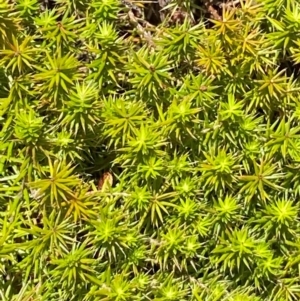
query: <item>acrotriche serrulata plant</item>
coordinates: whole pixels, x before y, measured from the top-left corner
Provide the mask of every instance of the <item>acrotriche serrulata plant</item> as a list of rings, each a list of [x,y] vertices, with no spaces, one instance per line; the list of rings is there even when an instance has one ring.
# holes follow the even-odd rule
[[[300,301],[300,225],[299,221],[300,171],[300,67],[300,3],[289,0],[161,0],[157,1],[127,0],[1,0],[0,5],[0,300],[7,301],[232,301]]]

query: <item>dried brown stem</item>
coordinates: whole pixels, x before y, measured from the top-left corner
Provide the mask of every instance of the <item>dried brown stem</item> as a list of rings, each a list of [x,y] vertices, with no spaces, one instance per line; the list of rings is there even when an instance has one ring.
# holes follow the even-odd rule
[[[128,13],[129,22],[136,28],[140,36],[142,36],[147,42],[149,46],[154,47],[155,47],[155,45],[153,41],[152,35],[147,31],[145,29],[139,22],[139,20],[135,17],[134,13],[130,10]],[[142,20],[146,27],[153,27],[151,24],[144,20]]]
[[[233,1],[229,1],[226,3],[222,3],[218,6],[228,8],[232,7],[236,7],[236,5],[237,5],[242,1],[240,0],[231,0]]]
[[[207,2],[205,4],[207,10],[211,15],[213,19],[221,21],[222,19],[222,18],[217,11],[213,6],[211,3]]]

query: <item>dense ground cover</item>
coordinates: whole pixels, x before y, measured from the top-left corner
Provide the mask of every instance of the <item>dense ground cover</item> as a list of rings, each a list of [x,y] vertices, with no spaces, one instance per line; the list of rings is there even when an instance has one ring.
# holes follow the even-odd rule
[[[300,105],[299,101],[300,25],[300,4],[289,0],[203,1],[173,0],[168,1],[66,0],[22,0],[10,1],[0,0],[0,286],[0,299],[7,301],[75,300],[94,301],[168,300],[211,301],[288,301],[300,299],[300,235],[299,212],[300,176]]]

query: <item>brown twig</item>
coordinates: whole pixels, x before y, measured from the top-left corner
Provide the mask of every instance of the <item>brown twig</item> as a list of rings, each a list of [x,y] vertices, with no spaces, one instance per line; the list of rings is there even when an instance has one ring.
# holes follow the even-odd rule
[[[100,178],[98,182],[98,190],[99,190],[103,191],[102,190],[104,186],[104,184],[108,183],[110,187],[111,186],[113,185],[113,177],[111,173],[109,172],[105,172]]]
[[[227,3],[221,3],[219,6],[223,8],[223,7],[228,8],[233,7],[237,7],[235,6],[241,3],[241,0],[230,0],[232,1],[228,1]]]
[[[205,5],[207,10],[211,15],[213,19],[221,21],[222,19],[222,18],[217,11],[210,2],[206,2]]]
[[[136,28],[140,36],[141,35],[146,40],[149,46],[154,48],[155,47],[155,43],[153,41],[152,35],[148,32],[145,29],[139,22],[139,20],[135,17],[134,13],[130,10],[128,13],[129,22]],[[151,24],[144,20],[142,20],[143,23],[145,27],[153,27]]]

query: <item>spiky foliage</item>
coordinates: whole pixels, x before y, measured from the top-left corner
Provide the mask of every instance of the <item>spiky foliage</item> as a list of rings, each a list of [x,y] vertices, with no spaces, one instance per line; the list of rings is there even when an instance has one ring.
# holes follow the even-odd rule
[[[150,1],[86,0],[17,0],[0,2],[0,272],[0,299],[7,301],[27,300],[42,301],[50,300],[119,301],[146,300],[169,301],[293,301],[300,300],[300,228],[299,224],[300,166],[299,37],[300,3],[291,0],[199,1]]]

